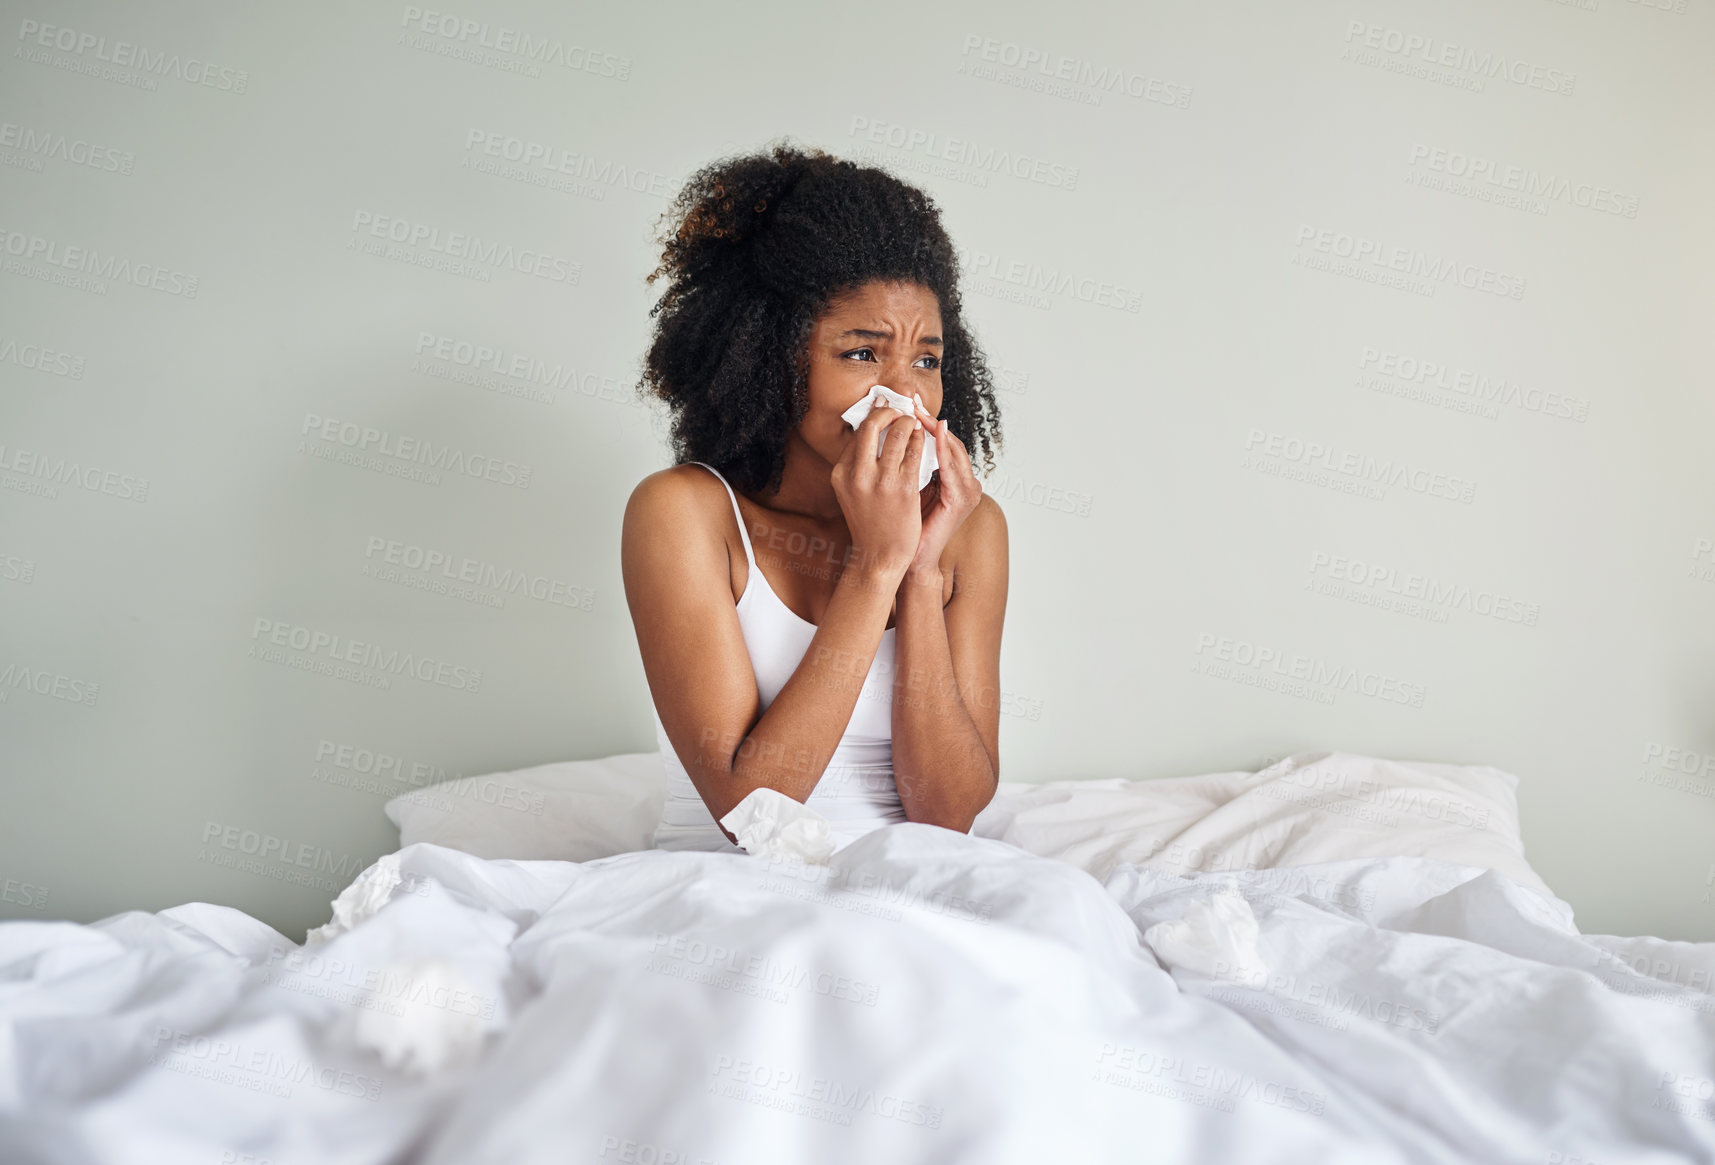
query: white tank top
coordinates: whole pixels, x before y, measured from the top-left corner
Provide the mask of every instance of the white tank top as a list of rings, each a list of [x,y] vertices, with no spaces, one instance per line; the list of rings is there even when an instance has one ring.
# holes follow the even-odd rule
[[[907,820],[893,778],[891,736],[895,629],[885,629],[848,724],[823,774],[805,804],[828,818],[838,845],[885,825]],[[735,605],[741,630],[754,673],[762,711],[767,709],[793,674],[818,628],[795,613],[777,596],[759,568],[734,492],[720,472],[704,462],[691,462],[709,469],[728,490],[749,566],[745,590]],[[666,799],[654,841],[656,849],[738,851],[722,833],[673,748],[657,710],[655,720],[666,776]]]

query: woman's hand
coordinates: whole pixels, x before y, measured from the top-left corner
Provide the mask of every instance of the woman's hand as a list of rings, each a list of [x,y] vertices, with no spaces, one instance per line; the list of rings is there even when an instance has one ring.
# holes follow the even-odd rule
[[[953,534],[980,502],[982,491],[963,443],[952,434],[945,420],[936,420],[916,398],[917,415],[936,442],[938,469],[935,479],[920,494],[921,535],[910,568],[911,572],[938,569],[943,554]]]
[[[888,407],[876,407],[859,424],[831,473],[831,483],[848,526],[852,548],[850,563],[893,585],[901,581],[921,547],[922,511],[917,483],[923,447],[928,431],[914,416]]]

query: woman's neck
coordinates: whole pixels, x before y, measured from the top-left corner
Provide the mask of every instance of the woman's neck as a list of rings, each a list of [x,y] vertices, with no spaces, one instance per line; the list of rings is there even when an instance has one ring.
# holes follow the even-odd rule
[[[779,488],[773,493],[758,493],[750,499],[757,504],[780,513],[793,515],[827,526],[844,526],[844,515],[831,482],[832,465],[794,433],[788,435],[785,463]]]

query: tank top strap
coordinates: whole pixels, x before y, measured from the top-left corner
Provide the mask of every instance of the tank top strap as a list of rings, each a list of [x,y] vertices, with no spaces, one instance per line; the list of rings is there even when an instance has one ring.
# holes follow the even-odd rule
[[[694,461],[689,464],[701,465],[717,477],[726,489],[740,530],[747,561],[751,570],[757,570],[756,561],[744,519],[738,505],[734,491],[722,474],[710,464],[699,461]]]

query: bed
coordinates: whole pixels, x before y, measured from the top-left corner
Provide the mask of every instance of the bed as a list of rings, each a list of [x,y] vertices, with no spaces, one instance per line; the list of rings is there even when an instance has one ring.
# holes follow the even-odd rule
[[[1260,770],[1160,780],[1004,784],[969,835],[907,823],[844,846],[825,865],[745,854],[666,852],[648,846],[661,795],[659,754],[641,753],[473,777],[403,794],[386,804],[402,844],[359,873],[301,945],[236,909],[200,902],[81,924],[31,920],[0,923],[0,1161],[67,1165],[104,1162],[734,1165],[761,1162],[1504,1162],[1575,1165],[1715,1161],[1715,944],[1580,934],[1569,909],[1530,867],[1519,839],[1515,776],[1490,767],[1405,762],[1343,753],[1302,753]]]

